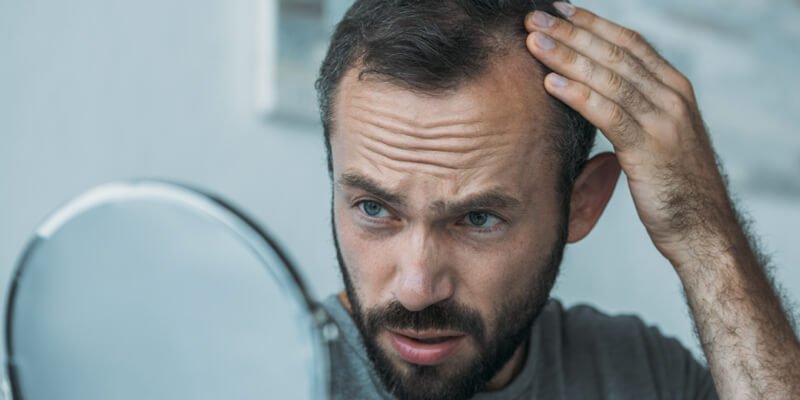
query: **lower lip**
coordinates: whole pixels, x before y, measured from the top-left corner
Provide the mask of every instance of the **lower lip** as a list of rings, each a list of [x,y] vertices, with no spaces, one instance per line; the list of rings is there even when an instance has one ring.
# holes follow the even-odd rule
[[[419,342],[405,336],[390,332],[392,346],[401,358],[406,361],[413,364],[425,366],[432,366],[442,363],[451,354],[455,351],[463,340],[464,336],[450,338],[440,343],[430,344]]]

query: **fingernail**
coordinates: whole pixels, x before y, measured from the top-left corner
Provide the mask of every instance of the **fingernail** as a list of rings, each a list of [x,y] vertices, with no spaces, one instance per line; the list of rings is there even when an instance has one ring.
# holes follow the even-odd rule
[[[554,2],[553,5],[556,9],[562,13],[565,17],[570,17],[574,15],[576,11],[575,7],[571,4],[564,2],[558,1],[560,2]]]
[[[541,27],[548,28],[552,26],[554,22],[553,17],[545,12],[539,11],[535,11],[533,14],[533,20],[534,24]]]
[[[566,86],[568,82],[567,81],[564,77],[560,75],[555,73],[551,73],[550,76],[550,81],[552,85],[552,86],[559,87],[564,87]]]
[[[539,47],[545,50],[551,49],[555,47],[555,43],[552,38],[545,34],[541,32],[535,32],[536,41]]]

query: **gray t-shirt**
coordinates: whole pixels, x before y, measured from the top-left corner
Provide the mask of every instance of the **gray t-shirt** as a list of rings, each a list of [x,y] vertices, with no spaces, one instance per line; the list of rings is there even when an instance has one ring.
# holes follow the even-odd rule
[[[545,307],[532,328],[527,358],[523,368],[513,381],[500,391],[478,393],[473,400],[526,399],[637,399],[717,399],[714,385],[710,375],[677,340],[665,337],[655,328],[646,326],[640,319],[632,316],[608,316],[588,306],[578,306],[565,310],[557,300],[551,300]],[[360,334],[350,316],[334,294],[323,301],[324,308],[329,312],[341,329],[341,336],[332,349],[334,400],[368,399],[391,399],[373,370],[362,343]]]

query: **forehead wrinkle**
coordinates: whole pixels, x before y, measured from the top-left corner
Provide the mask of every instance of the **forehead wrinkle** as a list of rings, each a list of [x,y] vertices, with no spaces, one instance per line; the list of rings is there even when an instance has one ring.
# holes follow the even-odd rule
[[[435,167],[453,171],[459,170],[465,167],[460,165],[461,163],[450,160],[443,160],[442,157],[433,157],[427,156],[418,151],[407,151],[388,146],[381,146],[380,142],[366,142],[363,147],[378,156],[384,159],[400,163],[408,163],[417,164]],[[458,160],[462,162],[466,161],[467,166],[470,160]]]
[[[383,159],[400,163],[418,163],[451,170],[476,168],[490,163],[494,157],[514,146],[513,136],[518,134],[496,130],[499,128],[488,129],[483,133],[476,135],[471,132],[464,133],[456,132],[447,135],[446,139],[439,138],[435,140],[429,137],[419,137],[414,129],[407,127],[399,128],[395,125],[387,126],[381,118],[358,117],[361,113],[353,113],[351,119],[353,123],[349,130],[361,142],[362,154],[370,152]],[[374,156],[369,159],[374,164],[378,163]]]
[[[495,134],[481,125],[492,126],[482,121],[457,121],[453,120],[445,124],[444,122],[435,128],[416,127],[404,121],[397,120],[390,116],[382,116],[386,119],[378,118],[372,119],[367,117],[355,116],[350,117],[356,122],[367,125],[373,126],[396,135],[421,140],[473,139],[479,139],[494,136]],[[383,115],[376,115],[380,117]]]
[[[397,134],[422,139],[474,138],[479,138],[493,135],[486,132],[485,126],[490,126],[493,124],[484,120],[481,115],[472,117],[473,113],[469,109],[462,110],[457,114],[471,116],[467,118],[449,117],[428,122],[419,119],[409,118],[403,113],[383,107],[368,103],[364,105],[358,104],[352,105],[355,111],[349,116],[354,120],[361,123],[375,126]]]
[[[365,130],[359,137],[363,147],[382,156],[399,161],[408,161],[412,160],[423,161],[427,160],[431,164],[456,168],[474,167],[485,164],[490,161],[492,157],[510,148],[514,145],[508,137],[501,133],[491,133],[483,139],[452,139],[431,141],[410,139],[396,135],[392,132],[380,133],[369,130]]]
[[[465,170],[455,170],[451,168],[443,168],[436,166],[424,164],[414,164],[395,161],[388,159],[390,162],[379,165],[377,161],[373,160],[371,155],[366,155],[364,156],[378,171],[387,170],[401,174],[406,174],[410,173],[426,175],[441,179],[450,179],[454,172],[462,172]]]
[[[446,175],[451,176],[455,173],[459,175],[485,167],[496,167],[499,157],[505,158],[502,152],[509,153],[514,149],[513,143],[499,143],[489,147],[478,148],[472,151],[458,152],[452,152],[458,149],[431,149],[420,147],[414,147],[410,149],[399,148],[387,143],[383,140],[366,135],[360,135],[361,145],[355,147],[356,152],[377,170],[387,168],[397,172],[413,170],[422,171],[438,176]]]
[[[453,140],[421,141],[409,140],[389,133],[386,135],[380,135],[365,132],[361,138],[366,142],[371,143],[375,146],[380,147],[394,148],[403,151],[423,152],[437,154],[441,153],[457,155],[465,155],[476,152],[484,151],[484,153],[494,148],[505,147],[510,145],[507,140],[482,140],[478,141],[472,140]],[[497,138],[502,138],[498,133]]]
[[[542,140],[538,135],[529,135],[526,147],[514,142],[512,135],[505,132],[486,134],[483,140],[406,140],[393,132],[379,133],[372,129],[358,129],[359,125],[353,125],[349,135],[362,143],[354,149],[376,169],[386,167],[394,171],[421,170],[439,176],[456,172],[474,171],[487,166],[494,170],[498,162],[507,159],[510,155]]]
[[[362,158],[368,162],[373,168],[375,170],[380,172],[385,166],[380,164],[373,156],[370,152],[368,152],[360,148],[356,150]],[[392,167],[386,166],[390,169]]]

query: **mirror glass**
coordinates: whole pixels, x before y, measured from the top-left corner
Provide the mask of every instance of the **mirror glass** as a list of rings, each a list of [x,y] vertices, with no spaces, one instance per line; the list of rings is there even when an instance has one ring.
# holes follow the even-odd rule
[[[95,189],[56,212],[39,230],[18,265],[7,309],[7,342],[8,368],[15,399],[35,400],[180,399],[317,399],[326,397],[327,352],[311,304],[291,266],[261,230],[224,203],[194,191],[170,184],[151,182],[111,184]]]

